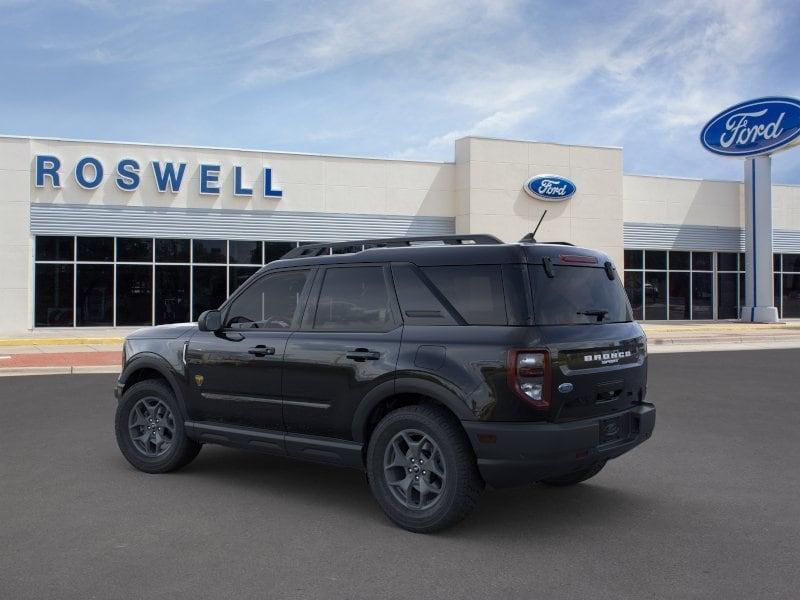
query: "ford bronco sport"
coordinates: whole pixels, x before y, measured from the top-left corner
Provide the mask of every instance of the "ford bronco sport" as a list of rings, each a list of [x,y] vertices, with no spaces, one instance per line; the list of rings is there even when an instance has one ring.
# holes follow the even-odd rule
[[[126,338],[122,371],[117,384],[116,438],[123,454],[134,467],[153,474],[182,468],[196,457],[205,442],[362,469],[379,506],[397,525],[415,532],[433,532],[458,522],[472,510],[484,485],[501,488],[537,482],[558,486],[573,485],[597,475],[606,463],[646,440],[654,429],[655,407],[646,401],[646,339],[632,312],[615,267],[606,254],[561,243],[503,243],[488,235],[401,238],[300,246],[259,270],[218,309],[204,312],[197,322],[140,329]]]

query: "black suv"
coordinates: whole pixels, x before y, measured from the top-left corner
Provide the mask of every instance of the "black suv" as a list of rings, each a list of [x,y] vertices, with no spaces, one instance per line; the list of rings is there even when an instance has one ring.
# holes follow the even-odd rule
[[[370,240],[301,246],[262,268],[217,309],[203,312],[197,324],[166,325],[138,330],[124,341],[123,370],[117,384],[116,436],[123,455],[138,469],[153,474],[179,469],[196,457],[203,443],[215,443],[365,470],[375,500],[393,522],[411,531],[428,532],[450,526],[471,512],[484,485],[503,487],[539,482],[564,487],[595,476],[608,460],[625,453],[652,435],[656,409],[646,401],[646,339],[632,312],[614,265],[605,254],[567,244],[503,243],[490,235]]]

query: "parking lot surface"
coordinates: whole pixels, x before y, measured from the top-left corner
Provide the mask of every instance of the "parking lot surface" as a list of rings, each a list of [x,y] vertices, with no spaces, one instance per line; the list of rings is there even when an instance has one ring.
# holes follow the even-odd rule
[[[477,511],[464,523],[439,535],[414,535],[390,525],[372,499],[362,473],[206,445],[192,465],[177,473],[155,476],[134,471],[118,452],[113,433],[113,374],[0,378],[0,598],[372,598],[614,598],[796,598],[800,587],[800,375],[800,350],[779,350],[652,355],[648,396],[659,408],[654,439],[610,464],[593,480],[572,488],[533,487],[484,493]]]

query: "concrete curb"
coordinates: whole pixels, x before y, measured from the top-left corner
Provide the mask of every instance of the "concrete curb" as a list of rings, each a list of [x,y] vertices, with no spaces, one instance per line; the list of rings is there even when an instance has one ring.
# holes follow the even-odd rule
[[[785,336],[765,335],[729,335],[725,336],[705,336],[685,337],[663,338],[648,338],[648,344],[657,345],[674,344],[697,345],[704,344],[771,343],[796,343],[800,344],[800,335]]]
[[[0,339],[0,347],[7,346],[35,346],[58,345],[89,345],[120,344],[124,342],[124,337],[105,337],[99,338],[95,337],[71,338],[16,338]]]
[[[0,368],[0,377],[9,376],[25,376],[48,375],[66,375],[120,373],[121,367],[114,365],[108,365],[104,366],[63,366],[49,367],[45,366],[10,368]]]

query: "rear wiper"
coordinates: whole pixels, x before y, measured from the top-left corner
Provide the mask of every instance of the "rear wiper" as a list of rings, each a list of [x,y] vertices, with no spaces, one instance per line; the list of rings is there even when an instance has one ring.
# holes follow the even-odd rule
[[[597,322],[601,322],[608,313],[609,311],[605,309],[593,309],[589,310],[583,311],[578,311],[577,314],[580,315],[593,316],[597,317]]]

